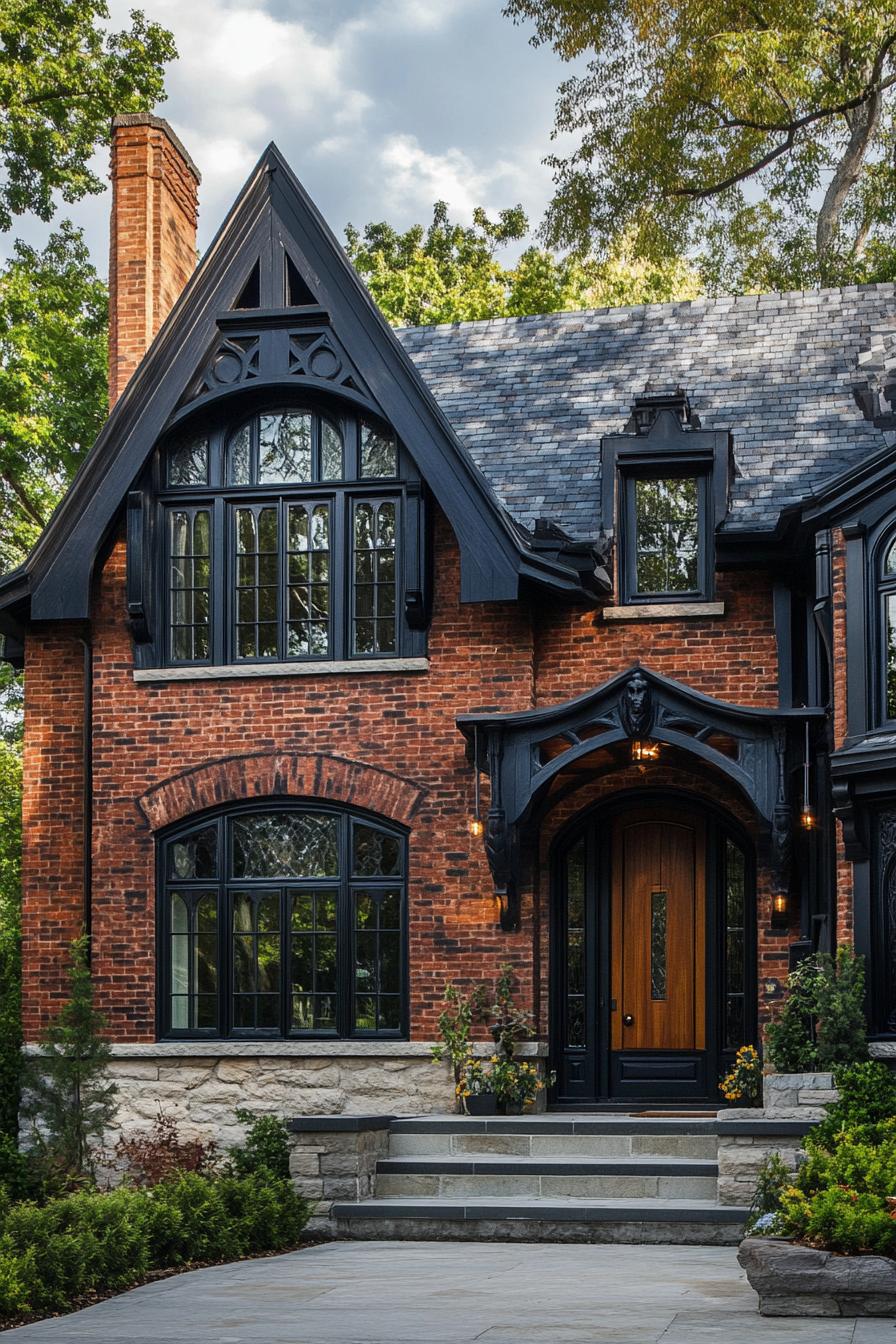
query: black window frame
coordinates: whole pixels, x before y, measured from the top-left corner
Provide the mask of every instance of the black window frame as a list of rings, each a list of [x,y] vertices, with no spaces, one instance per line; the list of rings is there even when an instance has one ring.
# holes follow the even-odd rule
[[[711,471],[705,467],[698,471],[688,463],[670,463],[668,467],[620,470],[619,487],[619,535],[620,599],[625,604],[666,604],[672,602],[694,602],[711,600],[713,593],[714,559],[710,521],[711,495]],[[697,495],[697,584],[693,589],[644,592],[638,588],[637,509],[637,483],[646,480],[695,480]]]
[[[335,407],[306,398],[292,404],[282,399],[253,407],[201,427],[190,426],[167,436],[157,448],[149,478],[129,497],[128,580],[136,667],[178,669],[389,660],[426,656],[430,590],[427,493],[410,455],[389,427],[365,411]],[[330,604],[327,652],[288,653],[286,639],[288,594],[286,518],[291,503],[326,503],[330,511]],[[237,656],[237,621],[235,511],[240,506],[258,506],[269,503],[278,507],[278,645],[276,654]],[[353,518],[358,503],[393,501],[396,507],[395,583],[395,649],[354,652]],[[211,540],[211,578],[208,658],[184,660],[173,656],[169,539],[171,513],[194,510],[209,509]],[[227,484],[227,446],[247,422],[256,427],[261,415],[311,413],[313,481],[291,483]],[[208,439],[208,473],[206,483],[168,485],[168,459],[181,444],[195,438]],[[395,441],[396,475],[361,477],[361,434],[365,425]],[[342,480],[320,479],[321,425],[326,420],[338,427],[343,439],[344,469]],[[252,429],[252,468],[258,459],[258,430]],[[140,625],[132,617],[139,608]]]
[[[408,919],[408,830],[375,814],[313,800],[256,800],[186,818],[160,835],[156,844],[157,890],[156,946],[157,1038],[163,1040],[203,1040],[230,1041],[263,1040],[407,1040],[409,1033]],[[335,877],[285,878],[243,878],[230,873],[233,818],[273,813],[306,813],[338,818],[339,875]],[[291,931],[288,918],[290,893],[298,890],[318,891],[324,888],[336,890],[336,1026],[332,1029],[290,1029],[291,997],[289,974]],[[242,891],[274,891],[279,890],[281,943],[279,1023],[276,1028],[234,1026],[233,892]],[[169,895],[180,891],[209,893],[217,892],[217,1025],[213,1028],[176,1028],[171,1025],[172,965],[169,955],[171,933]],[[400,890],[399,1027],[373,1030],[354,1027],[357,992],[354,961],[355,941],[355,894],[361,890]],[[401,875],[378,877],[352,875],[352,839],[355,824],[374,828],[399,842]],[[206,826],[217,829],[217,877],[189,879],[167,878],[169,847]]]

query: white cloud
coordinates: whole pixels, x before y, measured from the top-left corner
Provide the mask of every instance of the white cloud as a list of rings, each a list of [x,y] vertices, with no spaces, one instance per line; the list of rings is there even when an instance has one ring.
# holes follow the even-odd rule
[[[378,157],[378,168],[388,176],[390,195],[399,208],[426,215],[435,200],[446,200],[454,213],[469,219],[476,206],[483,205],[488,209],[496,209],[507,203],[499,189],[499,184],[516,176],[512,166],[499,160],[491,164],[488,169],[478,169],[471,157],[458,147],[452,147],[441,153],[428,152],[411,134],[397,134],[386,138]]]

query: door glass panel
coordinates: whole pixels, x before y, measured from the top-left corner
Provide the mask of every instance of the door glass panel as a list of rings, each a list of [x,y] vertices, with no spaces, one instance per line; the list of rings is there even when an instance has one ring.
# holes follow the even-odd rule
[[[667,931],[668,897],[666,892],[657,890],[651,893],[651,907],[650,911],[651,925],[651,998],[655,1001],[665,1000],[667,979]]]
[[[569,852],[566,863],[566,922],[567,926],[566,1043],[568,1048],[584,1048],[586,1044],[585,983],[585,841],[581,838]]]
[[[896,594],[891,594],[886,597],[886,713],[888,719],[896,719]]]
[[[725,986],[726,996],[724,1020],[726,1049],[737,1049],[744,1043],[745,1013],[745,858],[741,849],[728,838],[725,847]]]

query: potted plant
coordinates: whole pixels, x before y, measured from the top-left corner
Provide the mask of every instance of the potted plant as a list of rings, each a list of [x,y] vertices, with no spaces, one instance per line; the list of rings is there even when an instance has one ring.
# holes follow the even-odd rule
[[[535,1101],[538,1094],[550,1080],[540,1077],[536,1065],[528,1061],[494,1055],[491,1060],[490,1078],[499,1111],[505,1114],[520,1114]]]
[[[719,1088],[726,1101],[746,1105],[750,1105],[760,1099],[762,1084],[762,1063],[757,1048],[751,1044],[738,1048],[732,1067],[719,1083]]]
[[[497,1114],[497,1098],[495,1093],[491,1071],[487,1069],[485,1061],[470,1054],[466,1059],[460,1078],[456,1084],[455,1093],[462,1111],[471,1116],[484,1116]]]

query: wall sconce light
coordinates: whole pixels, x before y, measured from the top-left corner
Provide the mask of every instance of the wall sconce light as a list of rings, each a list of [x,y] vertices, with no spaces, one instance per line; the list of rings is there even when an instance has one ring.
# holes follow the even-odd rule
[[[633,739],[631,745],[632,760],[635,762],[654,761],[658,759],[660,754],[660,748],[659,743],[646,739]]]
[[[810,799],[810,771],[809,722],[807,718],[805,725],[804,757],[803,768],[803,798],[800,816],[800,824],[805,831],[812,831],[817,826],[817,820]]]
[[[772,899],[772,914],[771,923],[773,928],[788,928],[790,923],[789,898],[786,892],[775,892]]]
[[[472,838],[481,838],[484,832],[484,827],[481,817],[480,780],[478,746],[478,724],[474,724],[474,813],[469,822],[469,832]]]

